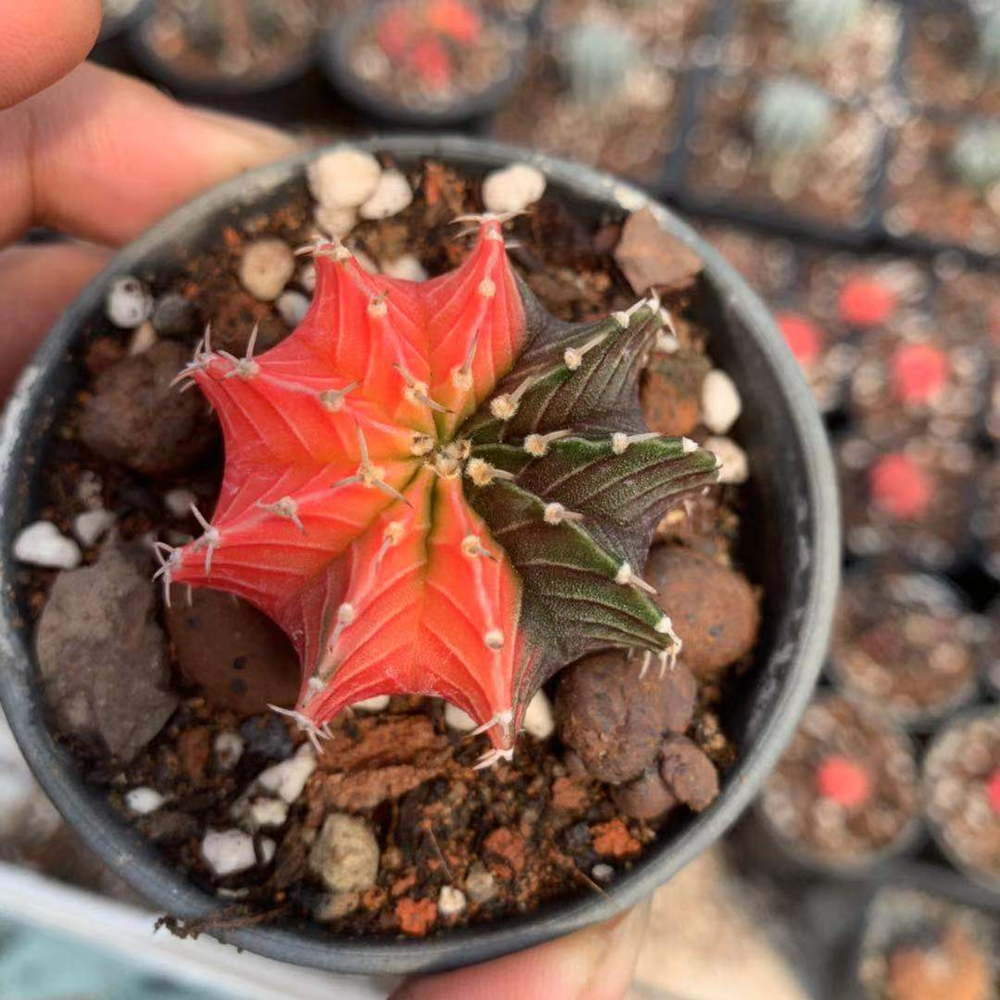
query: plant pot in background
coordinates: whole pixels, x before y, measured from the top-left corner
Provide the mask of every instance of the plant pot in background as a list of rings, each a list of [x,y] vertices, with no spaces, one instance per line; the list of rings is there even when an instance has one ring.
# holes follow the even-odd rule
[[[421,941],[336,936],[320,926],[301,923],[216,932],[220,939],[279,960],[343,972],[413,973],[474,963],[525,948],[612,916],[642,899],[719,838],[752,800],[789,739],[810,696],[824,656],[836,595],[840,554],[836,489],[827,440],[806,382],[765,309],[728,264],[685,223],[634,188],[592,170],[488,141],[413,136],[371,140],[358,147],[391,155],[405,169],[430,156],[474,176],[527,159],[547,174],[549,190],[584,219],[628,211],[647,203],[664,228],[703,257],[705,310],[714,358],[737,382],[744,404],[736,435],[749,455],[753,475],[747,487],[745,563],[764,591],[763,624],[752,669],[744,682],[748,697],[725,721],[740,753],[723,780],[721,794],[710,808],[671,827],[635,866],[602,893],[561,899],[519,918],[448,932]],[[117,276],[152,271],[164,276],[177,270],[193,249],[229,226],[269,209],[302,181],[309,154],[249,173],[209,192],[180,210],[121,252],[59,321],[25,373],[9,403],[0,438],[0,680],[0,700],[28,762],[63,816],[107,864],[159,907],[183,919],[204,918],[216,912],[220,903],[163,862],[154,848],[113,811],[102,791],[89,786],[70,753],[51,734],[25,615],[17,591],[11,540],[32,515],[51,428],[79,385],[81,374],[71,355],[91,319],[100,314],[109,285]]]

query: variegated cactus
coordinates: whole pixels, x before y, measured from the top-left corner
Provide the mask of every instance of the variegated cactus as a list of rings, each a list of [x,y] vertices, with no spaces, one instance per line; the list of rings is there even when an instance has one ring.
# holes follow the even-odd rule
[[[316,246],[317,288],[311,309],[292,335],[265,354],[236,357],[203,342],[181,377],[197,384],[217,411],[224,433],[227,467],[212,521],[200,517],[204,533],[182,549],[159,545],[163,581],[208,587],[231,591],[259,606],[287,632],[300,654],[303,672],[298,704],[290,713],[315,742],[329,720],[350,704],[385,693],[438,695],[468,712],[494,746],[481,763],[510,758],[524,711],[533,694],[558,668],[596,648],[626,646],[669,661],[681,644],[640,575],[656,523],[671,501],[716,479],[716,458],[690,441],[647,433],[637,399],[642,360],[665,317],[654,297],[599,322],[572,326],[549,316],[515,275],[507,258],[500,217],[475,217],[478,241],[462,267],[423,284],[371,275],[339,243]]]

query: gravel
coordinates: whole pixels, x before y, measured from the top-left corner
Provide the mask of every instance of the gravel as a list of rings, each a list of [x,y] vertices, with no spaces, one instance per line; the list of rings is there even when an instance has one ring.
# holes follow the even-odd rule
[[[140,815],[149,815],[160,809],[165,801],[164,796],[154,789],[146,786],[132,789],[125,793],[124,800],[126,807],[133,813]]]
[[[47,521],[37,521],[20,530],[14,541],[13,548],[14,557],[21,562],[45,568],[71,570],[79,566],[82,558],[81,550],[75,541],[62,535],[55,525]]]
[[[355,208],[361,205],[375,194],[383,170],[376,158],[370,154],[347,146],[342,146],[319,155],[307,168],[307,178],[312,195],[321,206],[332,208]]]
[[[521,212],[543,196],[546,186],[545,176],[537,168],[525,163],[517,163],[493,172],[487,176],[483,183],[482,194],[485,207],[491,213]]]
[[[295,328],[302,322],[311,304],[309,297],[298,291],[290,290],[282,293],[278,298],[276,304],[279,313],[286,324],[291,327]]]
[[[105,312],[108,319],[115,325],[124,329],[134,329],[150,317],[153,310],[153,299],[145,285],[133,276],[122,276],[112,282],[105,299]]]
[[[413,193],[408,182],[403,174],[396,170],[386,170],[381,173],[375,192],[359,207],[359,214],[363,219],[376,220],[388,218],[404,210],[412,203]]]
[[[204,836],[201,847],[202,856],[216,877],[222,877],[248,870],[258,864],[252,836],[238,829],[230,829],[222,831],[208,830]]]
[[[82,545],[89,548],[95,545],[116,523],[116,516],[113,512],[103,509],[96,509],[83,512],[74,518],[73,525],[73,533]]]
[[[334,893],[351,892],[363,892],[375,885],[379,864],[379,847],[373,832],[368,824],[360,818],[341,813],[335,813],[327,817],[310,851],[308,864],[311,871]]]
[[[309,778],[315,770],[317,765],[315,753],[311,745],[306,743],[301,745],[295,756],[272,766],[263,771],[256,779],[257,786],[280,797],[285,803],[292,804],[300,797]]]
[[[738,389],[730,376],[720,369],[713,369],[706,376],[702,385],[702,419],[707,428],[717,435],[726,434],[737,420],[742,410],[742,402]]]
[[[249,243],[245,248],[239,265],[238,274],[240,283],[252,296],[261,301],[275,301],[294,274],[296,263],[292,250],[284,241],[274,238],[265,238]]]

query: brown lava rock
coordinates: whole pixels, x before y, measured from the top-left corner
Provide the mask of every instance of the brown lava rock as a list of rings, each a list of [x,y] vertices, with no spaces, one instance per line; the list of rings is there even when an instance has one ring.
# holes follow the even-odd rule
[[[177,654],[179,668],[185,680],[201,689],[207,699],[219,707],[231,709],[244,716],[268,712],[268,705],[292,706],[299,692],[300,667],[298,659],[286,636],[271,620],[247,602],[228,594],[203,588],[192,589],[189,604],[185,588],[174,587],[172,607],[166,609],[166,625]]]
[[[154,620],[155,594],[147,575],[138,569],[114,542],[109,542],[97,564],[58,575],[38,624],[36,643],[38,660],[48,702],[62,731],[96,745],[120,761],[129,761],[160,731],[177,706],[177,698],[168,690],[169,680],[164,634]]]
[[[658,546],[651,551],[645,577],[658,591],[657,602],[671,619],[673,626],[683,643],[682,660],[699,678],[711,679],[751,651],[756,640],[760,617],[757,596],[743,575],[687,548],[679,546]]]
[[[505,828],[497,828],[486,837],[483,846],[486,855],[495,858],[508,868],[513,875],[519,874],[525,868],[525,840],[519,833]]]
[[[669,436],[686,436],[696,429],[701,419],[701,404],[702,384],[711,367],[711,363],[705,354],[682,348],[673,354],[653,353],[642,387],[642,404],[644,417],[650,430]]]
[[[667,787],[675,797],[696,812],[702,812],[717,797],[719,790],[718,774],[714,765],[708,757],[695,743],[683,736],[675,735],[667,738],[663,746],[660,774]]]
[[[654,819],[660,816],[678,804],[678,800],[663,781],[658,765],[649,767],[636,779],[628,784],[614,788],[611,794],[615,803],[625,814],[637,819]]]
[[[181,393],[170,384],[189,359],[190,351],[180,343],[164,340],[141,354],[120,361],[97,378],[94,395],[87,401],[80,416],[79,432],[82,442],[103,458],[121,463],[140,473],[159,475],[185,468],[202,455],[215,439],[214,424],[208,417],[204,403],[197,393]]]
[[[654,759],[665,731],[683,732],[690,722],[694,709],[695,683],[689,671],[679,665],[661,678],[655,662],[642,678],[642,657],[631,658],[625,651],[597,653],[583,658],[563,672],[556,699],[556,715],[562,740],[577,753],[592,777],[612,783],[622,783],[638,777]]]
[[[669,292],[686,290],[692,286],[703,268],[701,258],[662,227],[651,210],[647,207],[630,215],[622,230],[621,239],[614,253],[615,260],[635,292],[641,295],[652,289]]]

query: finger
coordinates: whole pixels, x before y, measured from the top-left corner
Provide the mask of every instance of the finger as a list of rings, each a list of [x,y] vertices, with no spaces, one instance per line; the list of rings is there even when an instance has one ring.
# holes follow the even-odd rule
[[[82,288],[111,258],[110,252],[102,248],[77,244],[60,244],[45,246],[17,247],[0,252],[0,300],[4,305],[3,333],[0,339],[0,403],[6,397],[19,371],[49,329]]]
[[[393,994],[392,1000],[466,1000],[471,997],[481,1000],[522,1000],[526,997],[543,997],[549,1000],[620,1000],[629,988],[649,915],[649,900],[634,910],[611,922],[586,929],[526,951],[453,972],[417,978],[409,981]]]
[[[200,190],[262,162],[291,154],[297,148],[292,138],[269,127],[220,114],[184,107],[145,83],[95,66],[85,64],[45,91],[0,114],[0,207],[0,243],[15,238],[34,222],[96,242],[123,243]]]
[[[85,59],[98,35],[101,19],[101,0],[0,0],[0,109],[9,107],[56,82]]]

